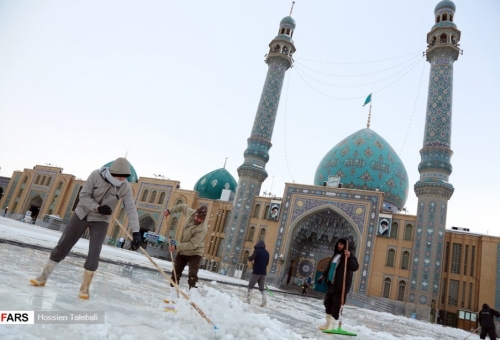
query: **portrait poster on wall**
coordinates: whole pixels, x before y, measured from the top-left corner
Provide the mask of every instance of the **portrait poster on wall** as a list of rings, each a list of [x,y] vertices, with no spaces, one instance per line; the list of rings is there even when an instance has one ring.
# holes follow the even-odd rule
[[[390,230],[392,222],[392,218],[391,217],[379,216],[378,227],[377,231],[377,235],[380,236],[389,237],[390,235]]]
[[[268,214],[267,219],[272,220],[278,220],[281,206],[281,201],[275,202],[271,201],[271,202]]]

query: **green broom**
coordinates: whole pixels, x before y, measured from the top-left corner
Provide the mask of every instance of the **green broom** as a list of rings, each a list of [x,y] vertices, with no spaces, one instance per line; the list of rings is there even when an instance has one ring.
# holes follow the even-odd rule
[[[338,324],[338,328],[337,329],[329,330],[325,330],[321,331],[324,333],[331,334],[336,334],[350,336],[357,336],[357,334],[355,333],[346,331],[341,328],[342,324],[342,319],[343,309],[345,302],[344,300],[345,294],[346,273],[347,267],[347,259],[348,261],[347,257],[345,260],[344,267],[344,271],[343,284],[341,300],[341,306],[339,316]],[[346,250],[348,250],[348,241],[346,241]]]

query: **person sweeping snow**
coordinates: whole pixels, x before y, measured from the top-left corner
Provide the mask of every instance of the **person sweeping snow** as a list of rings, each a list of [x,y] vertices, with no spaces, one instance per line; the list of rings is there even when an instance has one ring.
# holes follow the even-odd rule
[[[322,275],[318,279],[318,284],[321,284],[322,280],[326,278],[327,292],[324,299],[324,303],[326,316],[326,323],[318,328],[321,330],[334,330],[337,326],[337,321],[339,318],[339,313],[341,306],[347,295],[352,283],[353,272],[359,270],[359,264],[357,258],[346,248],[347,240],[340,238],[335,245],[335,250],[329,263]],[[344,278],[344,269],[346,274]],[[344,291],[344,297],[341,296]],[[345,288],[344,285],[344,280],[345,278]]]
[[[84,266],[84,275],[79,294],[80,299],[89,299],[89,288],[95,272],[98,268],[101,249],[108,229],[110,218],[120,199],[122,199],[129,221],[130,228],[133,232],[132,250],[137,250],[141,243],[138,216],[131,187],[125,179],[131,175],[129,162],[124,158],[117,158],[109,168],[105,167],[93,171],[85,183],[79,195],[79,201],[74,213],[59,240],[57,246],[53,249],[41,275],[29,281],[33,286],[45,286],[47,279],[59,262],[63,260],[88,228],[90,237],[88,254]]]

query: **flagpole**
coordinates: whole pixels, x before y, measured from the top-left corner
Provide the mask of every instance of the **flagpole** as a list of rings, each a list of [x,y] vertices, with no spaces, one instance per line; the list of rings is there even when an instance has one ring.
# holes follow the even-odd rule
[[[370,105],[368,118],[367,127],[368,128],[370,127],[371,113],[372,106],[372,102],[370,100]]]

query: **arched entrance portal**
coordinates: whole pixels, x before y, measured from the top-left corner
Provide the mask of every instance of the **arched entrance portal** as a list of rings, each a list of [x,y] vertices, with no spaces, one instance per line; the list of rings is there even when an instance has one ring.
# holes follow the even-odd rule
[[[40,195],[37,194],[37,195],[32,198],[29,204],[28,212],[29,211],[31,211],[31,215],[32,221],[34,224],[37,218],[41,207],[43,203],[43,200]]]
[[[153,232],[155,229],[155,223],[153,219],[150,215],[144,215],[139,219],[140,233],[142,240],[143,245],[145,242],[144,234],[149,231]]]
[[[358,236],[354,228],[346,218],[331,208],[326,208],[315,212],[307,216],[295,226],[292,234],[292,238],[288,248],[288,254],[287,258],[289,262],[293,261],[298,265],[292,276],[293,279],[291,284],[302,284],[308,277],[312,278],[313,282],[317,282],[317,279],[325,269],[334,251],[334,246],[340,238],[346,239],[349,244],[349,249],[355,252],[358,244]],[[322,285],[314,284],[314,290],[322,292],[326,292],[326,286],[324,282]]]

